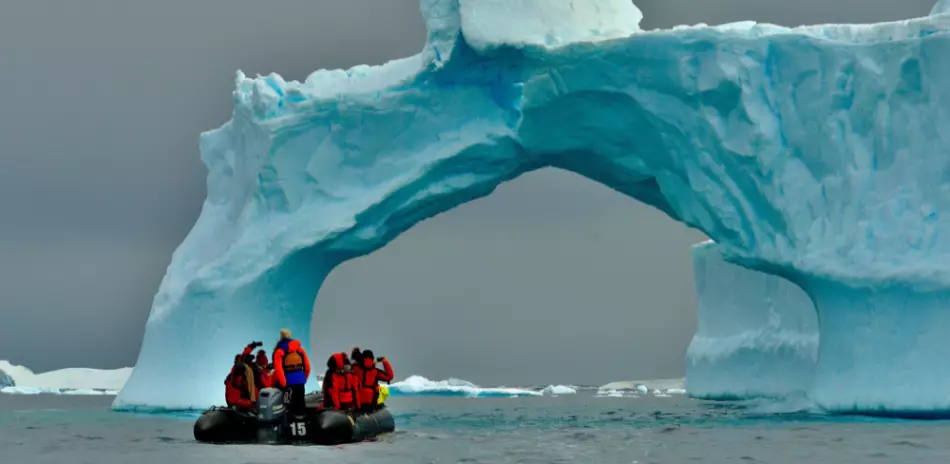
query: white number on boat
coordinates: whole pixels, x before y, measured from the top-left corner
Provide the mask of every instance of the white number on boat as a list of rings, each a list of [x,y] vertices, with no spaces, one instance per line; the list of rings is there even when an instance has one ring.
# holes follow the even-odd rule
[[[291,423],[291,431],[292,435],[302,437],[306,436],[306,424],[301,422],[297,423]]]

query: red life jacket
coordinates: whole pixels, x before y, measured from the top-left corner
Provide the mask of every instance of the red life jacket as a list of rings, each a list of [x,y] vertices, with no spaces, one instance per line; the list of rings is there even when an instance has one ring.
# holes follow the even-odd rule
[[[324,407],[337,407],[345,409],[355,407],[359,407],[360,403],[358,398],[359,380],[354,374],[342,371],[344,364],[341,352],[332,356],[335,365],[335,369],[327,371],[324,381]]]
[[[370,359],[365,359],[362,367],[359,371],[361,375],[360,402],[367,405],[374,405],[378,402],[379,388],[379,379],[378,370]]]
[[[392,369],[387,360],[383,362],[386,371],[376,368],[374,360],[369,358],[365,358],[361,367],[357,371],[360,377],[360,400],[363,405],[372,406],[377,404],[380,392],[379,384],[381,381],[390,382],[393,378]]]
[[[333,375],[337,381],[336,385],[339,385],[337,392],[339,396],[338,397],[341,405],[351,404],[355,403],[354,393],[355,387],[354,377],[345,373],[337,373]]]
[[[250,400],[250,394],[247,387],[246,376],[240,372],[233,372],[226,378],[227,386],[238,394],[241,399]]]
[[[280,341],[275,348],[272,358],[274,365],[274,378],[277,384],[282,387],[290,385],[300,385],[305,384],[310,374],[310,364],[306,352],[300,344],[299,340],[285,340]]]

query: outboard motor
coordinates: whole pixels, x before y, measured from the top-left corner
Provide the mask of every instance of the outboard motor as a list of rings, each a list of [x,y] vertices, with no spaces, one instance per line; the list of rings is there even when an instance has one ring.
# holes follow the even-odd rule
[[[259,391],[258,402],[258,417],[259,421],[270,424],[282,420],[285,413],[285,409],[283,403],[283,394],[280,389],[272,388],[265,388]]]
[[[281,441],[282,431],[284,424],[284,419],[286,412],[283,402],[283,394],[281,390],[274,388],[265,388],[260,391],[258,397],[258,420],[260,424],[257,435],[260,443],[275,443]]]

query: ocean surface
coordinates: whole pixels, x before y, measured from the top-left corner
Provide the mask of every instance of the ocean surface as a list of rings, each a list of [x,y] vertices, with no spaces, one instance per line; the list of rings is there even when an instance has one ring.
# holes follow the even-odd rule
[[[638,397],[610,398],[583,391],[577,394],[555,397],[489,398],[438,397],[393,397],[387,402],[397,421],[397,432],[377,441],[329,448],[306,446],[215,445],[199,444],[192,438],[192,425],[198,414],[148,415],[111,412],[112,397],[0,395],[0,463],[98,464],[285,463],[589,463],[950,463],[950,422],[877,419],[858,416],[829,416],[807,412],[794,404],[767,402],[722,403],[697,401],[679,395],[670,398]]]

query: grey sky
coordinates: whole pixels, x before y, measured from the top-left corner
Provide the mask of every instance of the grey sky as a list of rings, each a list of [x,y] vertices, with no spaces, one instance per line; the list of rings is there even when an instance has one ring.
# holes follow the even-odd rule
[[[0,322],[0,357],[41,370],[71,366],[120,367],[134,362],[153,297],[173,251],[194,223],[205,194],[205,172],[198,156],[198,134],[228,121],[235,69],[250,74],[275,72],[299,80],[315,69],[379,63],[418,52],[425,38],[416,0],[280,0],[266,5],[250,0],[166,0],[162,2],[10,0],[0,8]],[[375,254],[347,263],[330,275],[321,292],[315,317],[318,358],[360,342],[392,357],[401,376],[416,372],[433,378],[457,376],[481,383],[603,382],[625,377],[682,376],[684,352],[694,326],[692,279],[687,246],[703,237],[646,207],[573,174],[542,170],[500,187],[496,194],[425,222]],[[652,0],[639,2],[646,28],[751,19],[789,25],[829,22],[867,22],[927,15],[932,1],[837,0]],[[379,323],[356,335],[352,325],[365,316]]]

